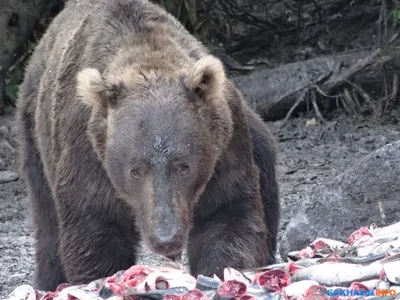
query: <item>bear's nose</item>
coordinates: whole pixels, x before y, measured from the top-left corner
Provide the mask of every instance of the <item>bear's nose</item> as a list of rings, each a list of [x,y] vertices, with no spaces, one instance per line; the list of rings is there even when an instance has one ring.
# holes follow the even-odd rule
[[[154,251],[161,255],[168,256],[179,254],[182,250],[183,242],[183,235],[179,230],[169,229],[160,228],[155,230],[153,237],[151,239],[151,243]]]

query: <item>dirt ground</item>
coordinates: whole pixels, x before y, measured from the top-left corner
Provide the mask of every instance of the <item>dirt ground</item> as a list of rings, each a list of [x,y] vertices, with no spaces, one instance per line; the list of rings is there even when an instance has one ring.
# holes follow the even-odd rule
[[[353,164],[359,159],[387,143],[400,139],[399,119],[395,115],[394,111],[378,121],[374,120],[370,117],[364,117],[356,119],[347,116],[340,110],[328,116],[329,124],[322,125],[312,122],[313,115],[300,117],[290,120],[286,127],[279,129],[280,122],[271,123],[270,125],[279,143],[279,180],[281,188],[282,206],[283,217],[282,222],[282,231],[290,217],[290,211],[294,203],[300,194],[309,192],[314,186],[332,178]],[[4,297],[15,287],[22,284],[31,282],[34,265],[33,231],[31,227],[27,199],[26,188],[22,180],[0,184],[0,299]],[[6,149],[0,147],[0,169],[16,170],[15,155]],[[150,255],[144,251],[140,263],[154,264],[159,262],[158,258]],[[12,126],[12,115],[0,116],[0,126]],[[14,145],[12,139],[10,143]]]

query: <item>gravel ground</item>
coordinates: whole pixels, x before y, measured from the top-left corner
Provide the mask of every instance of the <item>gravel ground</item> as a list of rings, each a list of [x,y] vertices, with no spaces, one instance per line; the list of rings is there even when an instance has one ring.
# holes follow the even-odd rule
[[[271,123],[270,125],[279,143],[280,154],[279,161],[279,180],[281,188],[282,206],[283,216],[280,228],[284,229],[290,217],[290,211],[299,194],[306,193],[316,185],[332,178],[353,164],[359,159],[387,143],[400,139],[400,130],[398,124],[398,120],[395,116],[389,115],[376,122],[369,117],[356,119],[351,118],[339,111],[329,117],[330,123],[325,125],[315,124],[312,119],[305,116],[290,120],[284,128],[279,129],[280,122]],[[19,285],[31,282],[34,266],[33,232],[31,227],[29,211],[26,199],[27,194],[25,184],[21,179],[13,182],[0,184],[0,299],[4,297]],[[10,144],[15,146],[12,137],[5,132],[4,128],[12,128],[12,115],[8,115],[0,117],[0,145],[0,167],[16,171],[15,156],[4,144],[7,137]],[[157,264],[161,262],[160,257],[152,255],[143,250],[139,263],[148,264]]]

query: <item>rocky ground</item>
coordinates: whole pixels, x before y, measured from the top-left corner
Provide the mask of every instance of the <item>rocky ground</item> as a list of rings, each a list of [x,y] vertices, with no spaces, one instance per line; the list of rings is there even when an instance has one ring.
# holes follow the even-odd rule
[[[279,143],[280,156],[279,161],[279,181],[281,186],[282,208],[283,217],[281,227],[283,231],[291,215],[291,209],[299,195],[309,192],[313,187],[330,179],[347,169],[358,160],[386,144],[400,139],[399,119],[395,116],[395,112],[389,113],[383,118],[375,120],[370,117],[354,119],[339,111],[329,116],[329,124],[322,125],[314,122],[311,116],[304,116],[290,120],[284,128],[279,128],[280,122],[271,123],[270,125]],[[0,184],[0,267],[0,298],[4,297],[14,288],[19,285],[31,282],[34,265],[33,257],[34,253],[31,224],[26,196],[26,188],[22,179],[11,182]],[[5,139],[14,148],[12,115],[0,116],[0,169],[16,170],[15,154],[6,145]],[[147,264],[154,264],[160,261],[157,257],[150,255],[144,251],[140,263]],[[7,132],[6,128],[11,128],[11,132]]]

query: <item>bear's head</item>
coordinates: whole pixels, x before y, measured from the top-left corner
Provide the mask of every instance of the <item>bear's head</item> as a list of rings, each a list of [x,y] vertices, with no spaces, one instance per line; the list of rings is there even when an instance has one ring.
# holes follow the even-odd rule
[[[168,256],[181,252],[187,241],[194,208],[212,175],[217,162],[230,140],[233,129],[232,115],[226,95],[227,80],[222,63],[215,56],[208,55],[186,67],[175,71],[131,66],[124,71],[102,75],[97,69],[85,68],[77,74],[77,94],[79,99],[91,107],[91,118],[88,130],[95,150],[103,164],[114,187],[120,198],[127,202],[133,209],[137,223],[145,242],[153,252]]]

